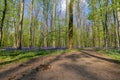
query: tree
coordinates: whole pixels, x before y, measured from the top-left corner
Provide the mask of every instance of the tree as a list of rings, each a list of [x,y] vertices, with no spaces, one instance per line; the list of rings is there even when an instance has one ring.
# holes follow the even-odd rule
[[[23,23],[24,11],[24,0],[21,0],[21,9],[19,10],[21,10],[20,14],[19,25],[19,42],[18,49],[21,49],[22,47],[22,33]]]
[[[30,49],[33,45],[33,0],[31,0],[30,11],[30,18],[31,16],[30,25]]]
[[[72,49],[73,47],[73,8],[74,0],[70,0],[69,9],[69,26],[68,30],[69,40],[69,49]]]
[[[2,42],[3,34],[3,27],[6,14],[7,8],[7,0],[4,0],[4,7],[2,19],[0,25],[0,48],[2,46]]]
[[[14,45],[13,43],[14,47],[14,48],[18,48],[18,29],[19,25],[18,27],[19,24],[18,23],[20,15],[19,16],[20,10],[19,11],[20,6],[20,2],[19,4],[20,1],[18,1],[14,0],[13,3],[13,8],[12,12],[14,12],[13,17],[14,21],[13,19],[14,23],[13,21],[14,33]]]
[[[54,0],[53,11],[53,17],[52,26],[53,38],[52,45],[54,49],[56,47],[55,34],[56,21],[56,2],[58,1]]]

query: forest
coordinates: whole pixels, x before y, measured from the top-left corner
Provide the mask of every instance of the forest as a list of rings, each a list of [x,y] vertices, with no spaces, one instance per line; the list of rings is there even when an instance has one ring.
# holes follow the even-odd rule
[[[41,48],[44,47],[50,47],[54,48],[59,47],[70,48],[68,47],[81,48],[89,47],[108,48],[119,48],[120,46],[120,31],[119,27],[120,23],[119,24],[120,18],[120,11],[119,13],[120,1],[118,0],[83,0],[72,0],[70,6],[69,4],[70,0],[18,0],[1,0],[0,3],[0,32],[0,46],[3,47],[15,47],[13,48],[30,47],[28,48],[37,47]]]
[[[64,80],[62,79],[69,80],[119,80],[120,78],[119,73],[120,75],[120,16],[120,0],[0,0],[0,80]],[[42,70],[47,72],[42,73]],[[102,66],[109,66],[103,68]],[[65,70],[65,73],[61,72]],[[22,70],[17,70],[17,68]],[[57,69],[58,73],[55,71]],[[113,72],[114,73],[110,73],[110,71]],[[98,72],[95,71],[98,70]]]

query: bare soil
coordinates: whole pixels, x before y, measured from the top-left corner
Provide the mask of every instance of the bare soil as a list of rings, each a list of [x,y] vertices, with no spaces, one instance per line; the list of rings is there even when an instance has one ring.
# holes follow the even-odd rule
[[[0,80],[120,80],[120,65],[118,64],[116,64],[115,60],[112,59],[102,54],[98,53],[93,50],[89,49],[86,49],[79,52],[79,51],[77,52],[65,53],[57,55],[47,56],[37,58],[21,64],[18,63],[10,65],[0,69]]]

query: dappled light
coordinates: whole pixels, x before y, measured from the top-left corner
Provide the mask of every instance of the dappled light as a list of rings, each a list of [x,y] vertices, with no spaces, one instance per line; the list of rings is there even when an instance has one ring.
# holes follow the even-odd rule
[[[0,80],[120,80],[120,0],[0,0]]]

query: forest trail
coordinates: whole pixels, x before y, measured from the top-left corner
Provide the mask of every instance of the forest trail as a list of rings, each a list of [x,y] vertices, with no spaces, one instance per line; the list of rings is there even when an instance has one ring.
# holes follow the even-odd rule
[[[66,53],[65,53],[57,55],[48,56],[42,57],[37,58],[25,63],[19,65],[15,64],[11,66],[8,66],[7,69],[1,69],[0,72],[0,80],[120,80],[120,65],[113,62],[115,61],[112,59],[102,54],[96,52],[90,49],[86,49],[81,51],[76,52]]]

